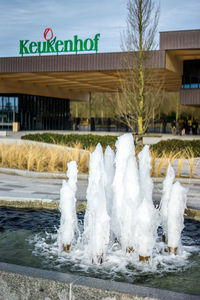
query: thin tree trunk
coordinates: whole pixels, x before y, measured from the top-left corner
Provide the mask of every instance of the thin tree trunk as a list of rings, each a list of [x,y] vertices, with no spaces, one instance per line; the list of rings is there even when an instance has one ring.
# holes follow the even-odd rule
[[[140,0],[139,7],[139,47],[140,45],[139,54],[139,108],[138,127],[138,132],[139,134],[143,134],[143,118],[144,92],[144,82],[143,63],[143,43],[142,24],[142,0]]]

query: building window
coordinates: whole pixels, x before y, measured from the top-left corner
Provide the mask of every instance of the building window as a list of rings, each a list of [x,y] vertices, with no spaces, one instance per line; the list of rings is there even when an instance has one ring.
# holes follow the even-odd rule
[[[17,121],[18,117],[18,98],[17,96],[9,95],[1,95],[0,98],[0,129],[4,129],[2,130],[8,129],[12,129],[12,123]]]
[[[28,95],[22,95],[0,95],[0,129],[12,129],[13,122],[19,122],[21,130],[62,130],[71,129],[72,127],[70,120],[70,103],[69,99],[63,99],[47,97]]]
[[[183,71],[182,84],[182,88],[185,89],[195,89],[200,88],[200,60],[191,60],[187,61],[184,61],[183,66]]]

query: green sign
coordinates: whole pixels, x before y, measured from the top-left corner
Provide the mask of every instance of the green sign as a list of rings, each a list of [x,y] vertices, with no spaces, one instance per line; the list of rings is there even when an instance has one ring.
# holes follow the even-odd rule
[[[91,38],[87,38],[84,40],[80,39],[76,34],[73,38],[73,40],[59,40],[58,41],[56,37],[53,38],[53,32],[50,28],[46,28],[44,32],[44,37],[45,41],[40,41],[20,40],[20,49],[19,54],[23,55],[34,54],[53,53],[76,53],[86,51],[93,51],[98,52],[98,43],[100,35],[100,33],[96,34],[93,39]],[[50,31],[51,35],[48,39],[47,36]]]

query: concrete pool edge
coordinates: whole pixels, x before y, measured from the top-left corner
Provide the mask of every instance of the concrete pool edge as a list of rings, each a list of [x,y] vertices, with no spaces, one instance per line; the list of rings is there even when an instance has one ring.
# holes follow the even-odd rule
[[[135,285],[127,283],[115,282],[115,281],[99,279],[65,273],[44,270],[0,262],[0,298],[8,300],[23,299],[69,299],[82,300],[95,299],[109,300],[150,299],[158,299],[165,300],[169,299],[184,300],[195,300],[199,299],[199,296],[189,294],[185,294],[164,290]]]
[[[7,197],[3,196],[5,197],[0,197],[0,207],[5,207],[27,209],[41,209],[54,210],[58,210],[59,201],[57,200],[48,199],[34,198],[11,197]],[[200,221],[200,210],[191,208],[187,208],[185,212],[187,218],[190,218],[194,220]],[[86,200],[77,200],[77,212],[85,211],[86,207]]]
[[[59,205],[59,201],[58,200],[39,198],[30,198],[14,197],[10,197],[2,196],[4,197],[0,197],[0,207],[4,207],[2,206],[13,208],[19,208],[24,209],[28,208],[33,209],[41,209],[54,210],[58,210]],[[86,207],[86,200],[77,200],[77,212],[84,211]]]

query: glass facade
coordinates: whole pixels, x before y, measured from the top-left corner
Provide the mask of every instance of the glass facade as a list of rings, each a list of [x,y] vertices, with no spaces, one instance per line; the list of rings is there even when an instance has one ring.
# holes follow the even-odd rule
[[[20,122],[20,130],[64,130],[71,129],[70,116],[70,101],[67,99],[63,99],[47,97],[28,95],[0,95],[0,129],[12,129],[12,122]]]
[[[184,61],[183,66],[183,71],[182,84],[182,88],[186,89],[199,88],[200,88],[200,60],[187,60],[189,61]]]
[[[18,105],[19,101],[18,100],[18,96],[6,95],[0,95],[0,129],[12,129],[12,123],[18,121]]]

